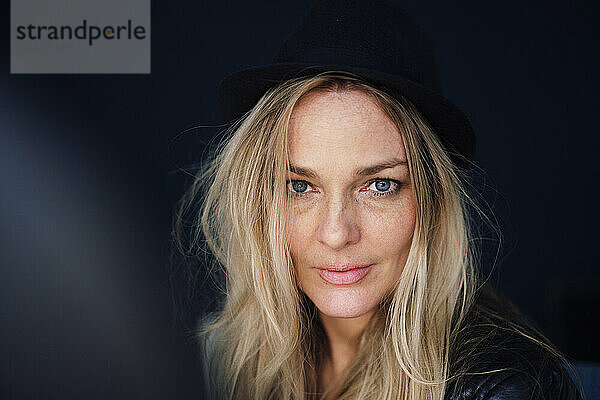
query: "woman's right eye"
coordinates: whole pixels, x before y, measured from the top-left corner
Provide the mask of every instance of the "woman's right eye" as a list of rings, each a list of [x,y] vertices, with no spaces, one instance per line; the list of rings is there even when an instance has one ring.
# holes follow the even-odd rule
[[[310,186],[307,181],[299,180],[289,180],[287,186],[289,191],[293,194],[299,195],[308,193],[310,190]]]

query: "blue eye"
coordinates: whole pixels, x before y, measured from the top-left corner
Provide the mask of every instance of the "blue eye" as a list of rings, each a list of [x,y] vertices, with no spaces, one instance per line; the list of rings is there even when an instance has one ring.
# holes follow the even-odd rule
[[[302,194],[306,192],[307,192],[310,187],[309,183],[308,182],[300,180],[290,180],[292,181],[288,181],[288,190],[295,194]]]
[[[389,190],[391,186],[391,182],[389,181],[376,181],[375,184],[375,188],[380,191],[387,191]]]
[[[308,185],[306,182],[302,181],[293,181],[292,183],[292,187],[294,190],[294,191],[302,193],[303,192],[307,190],[308,186]]]
[[[368,182],[361,191],[369,192],[371,196],[385,196],[394,194],[399,190],[402,185],[399,181],[392,179],[375,179]],[[310,195],[311,193],[315,193],[312,187],[307,181],[301,180],[289,180],[287,183],[288,194],[299,197],[304,197]]]
[[[382,196],[391,195],[397,192],[401,186],[401,182],[391,179],[376,179],[369,182],[366,189],[372,192],[372,195],[377,196]]]

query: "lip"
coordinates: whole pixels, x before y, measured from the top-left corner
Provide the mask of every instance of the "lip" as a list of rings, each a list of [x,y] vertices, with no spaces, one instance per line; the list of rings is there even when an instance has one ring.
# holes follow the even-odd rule
[[[318,268],[318,271],[322,279],[331,284],[338,285],[349,285],[357,283],[361,280],[370,272],[372,265],[340,265],[336,266],[334,265],[326,266],[322,268]]]

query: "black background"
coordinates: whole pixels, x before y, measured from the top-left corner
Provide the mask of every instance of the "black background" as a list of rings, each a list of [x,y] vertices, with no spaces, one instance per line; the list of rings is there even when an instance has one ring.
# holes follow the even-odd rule
[[[218,132],[219,117],[216,96],[219,80],[233,71],[270,62],[278,46],[307,10],[310,2],[246,2],[154,1],[152,5],[152,73],[148,75],[10,75],[9,70],[9,3],[2,2],[3,26],[0,78],[0,395],[1,399],[54,398],[67,399],[198,398],[200,390],[196,349],[187,326],[203,304],[191,304],[187,312],[176,314],[169,282],[169,231],[174,204],[186,186],[186,168],[206,154],[204,145]],[[542,330],[573,360],[600,361],[598,342],[600,274],[597,269],[598,233],[598,114],[600,18],[597,5],[590,1],[550,2],[546,1],[452,2],[418,0],[398,2],[425,27],[436,47],[445,95],[467,113],[479,137],[476,161],[485,172],[485,194],[506,233],[502,259],[490,279],[541,326]]]

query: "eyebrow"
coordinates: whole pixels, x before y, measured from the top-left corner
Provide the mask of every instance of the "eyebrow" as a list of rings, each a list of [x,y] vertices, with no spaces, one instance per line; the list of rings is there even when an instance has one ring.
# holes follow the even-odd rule
[[[393,168],[400,165],[409,166],[406,160],[394,158],[394,159],[384,161],[371,166],[358,168],[354,173],[355,176],[367,176],[375,174],[383,170]],[[318,177],[318,174],[313,170],[309,168],[302,167],[290,165],[289,169],[292,173],[309,178],[314,179]]]

